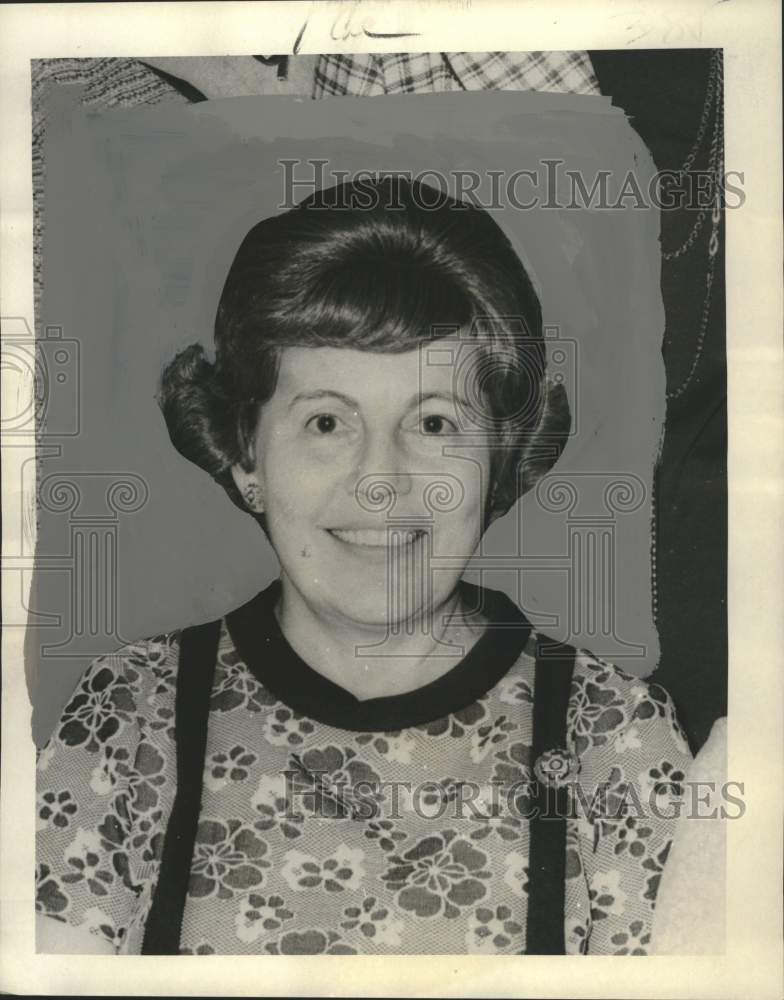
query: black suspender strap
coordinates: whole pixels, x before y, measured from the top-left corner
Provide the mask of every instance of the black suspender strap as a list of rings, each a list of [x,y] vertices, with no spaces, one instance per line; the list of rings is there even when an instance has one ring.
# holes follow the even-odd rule
[[[210,699],[221,624],[220,620],[184,629],[181,635],[175,702],[175,722],[177,786],[173,806],[166,829],[159,875],[145,929],[142,954],[159,955],[178,954],[181,929],[200,810]]]
[[[526,954],[554,955],[564,953],[566,826],[569,804],[569,782],[575,779],[576,763],[567,746],[567,711],[576,650],[572,647],[539,636],[537,643],[534,689],[533,734],[534,785],[530,829]]]

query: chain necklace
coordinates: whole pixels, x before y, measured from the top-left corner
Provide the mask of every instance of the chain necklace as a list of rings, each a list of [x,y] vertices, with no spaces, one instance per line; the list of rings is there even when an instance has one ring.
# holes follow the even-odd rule
[[[709,121],[713,123],[707,166],[711,176],[713,190],[712,206],[710,210],[711,228],[708,245],[705,291],[699,322],[694,356],[685,379],[677,388],[666,391],[669,400],[681,397],[691,383],[702,355],[710,312],[721,221],[723,166],[723,72],[720,52],[716,51],[712,54],[706,94],[700,122],[693,145],[680,170],[685,173],[691,169],[706,133]],[[709,213],[707,209],[700,209],[691,230],[681,246],[674,250],[661,252],[664,261],[673,261],[681,258],[693,247]]]
[[[711,229],[708,241],[704,297],[700,314],[695,352],[687,375],[677,388],[667,391],[666,398],[670,400],[681,397],[692,381],[702,356],[712,300],[712,293],[719,242],[723,173],[723,70],[721,52],[713,51],[702,114],[693,145],[681,168],[684,173],[691,169],[705,137],[709,121],[713,123],[708,160],[713,186],[713,198],[710,213]],[[652,607],[654,623],[658,617],[657,528],[656,522],[657,496],[655,488],[652,492],[650,544],[652,596]],[[663,261],[679,260],[693,247],[707,217],[707,209],[701,209],[686,239],[677,249],[662,252]]]

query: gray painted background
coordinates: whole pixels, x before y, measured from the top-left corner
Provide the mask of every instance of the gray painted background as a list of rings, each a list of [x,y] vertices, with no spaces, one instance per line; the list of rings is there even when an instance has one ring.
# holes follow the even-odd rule
[[[171,445],[154,397],[161,368],[179,348],[197,340],[211,346],[215,306],[232,256],[251,224],[278,211],[283,195],[281,158],[327,159],[332,170],[543,170],[542,159],[558,157],[590,179],[601,169],[610,170],[616,188],[631,169],[645,191],[654,170],[650,155],[620,109],[604,98],[530,93],[487,92],[319,101],[263,96],[90,114],[63,97],[51,112],[47,135],[43,304],[37,327],[50,378],[39,452],[38,546],[25,663],[34,699],[33,736],[42,743],[87,662],[127,641],[211,619],[243,602],[277,574],[277,562],[262,533],[204,473],[181,458]],[[466,576],[511,594],[543,632],[605,656],[632,673],[647,675],[657,663],[658,642],[650,611],[651,480],[664,420],[663,311],[659,288],[658,213],[629,207],[616,210],[505,209],[494,213],[525,261],[541,294],[545,324],[556,329],[549,351],[569,390],[577,430],[550,476],[489,530]],[[585,555],[598,540],[600,590],[586,584]]]

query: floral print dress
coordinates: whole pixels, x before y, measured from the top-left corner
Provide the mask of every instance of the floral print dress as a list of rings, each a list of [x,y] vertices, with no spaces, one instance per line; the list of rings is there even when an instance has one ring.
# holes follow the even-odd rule
[[[519,626],[484,634],[458,665],[419,691],[361,702],[305,664],[281,635],[272,613],[278,580],[249,603],[256,634],[241,655],[230,615],[222,619],[210,703],[201,805],[180,940],[181,954],[517,954],[525,952],[529,871],[527,793],[532,777],[532,716],[537,636],[515,606],[499,592],[484,590]],[[37,909],[109,939],[118,953],[140,953],[176,785],[175,700],[181,630],[129,644],[92,662],[38,758]],[[668,694],[580,649],[576,655],[567,715],[567,741],[575,779],[566,827],[565,937],[567,954],[646,954],[658,883],[667,857],[690,755]]]

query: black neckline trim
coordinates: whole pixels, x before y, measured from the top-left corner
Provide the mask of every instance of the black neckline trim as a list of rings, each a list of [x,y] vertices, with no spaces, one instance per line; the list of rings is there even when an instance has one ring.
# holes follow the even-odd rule
[[[298,713],[335,727],[361,732],[389,732],[429,723],[468,707],[498,683],[517,660],[531,633],[531,624],[516,605],[502,592],[460,581],[466,606],[484,613],[489,622],[484,632],[459,662],[444,674],[420,688],[400,694],[361,700],[314,669],[299,656],[283,635],[274,612],[281,588],[281,579],[277,579],[244,605],[226,615],[226,624],[237,651],[257,680],[277,698]]]

